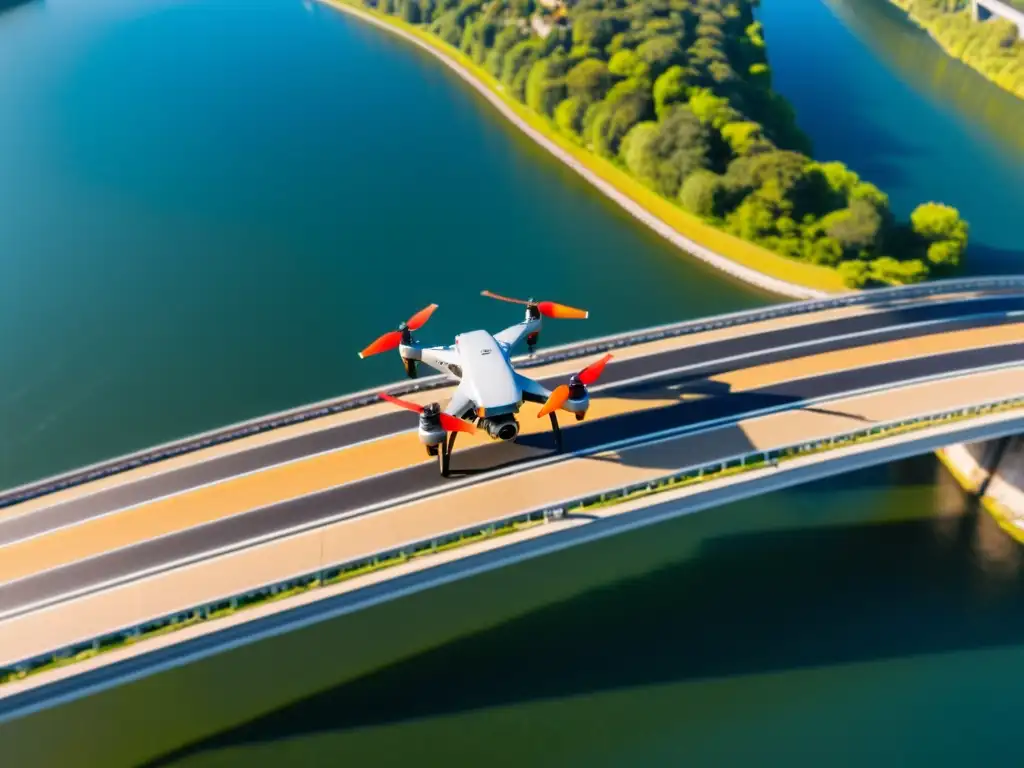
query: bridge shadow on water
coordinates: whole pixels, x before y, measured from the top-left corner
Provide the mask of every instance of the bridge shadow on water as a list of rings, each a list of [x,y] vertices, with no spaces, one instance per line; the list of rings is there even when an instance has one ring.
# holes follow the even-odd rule
[[[690,555],[656,571],[585,592],[443,645],[402,659],[386,667],[315,694],[151,761],[149,767],[171,765],[183,758],[222,749],[462,713],[488,708],[649,686],[1024,644],[1024,574],[1021,553],[1014,548],[1001,578],[979,577],[974,553],[981,525],[995,526],[990,519],[973,511],[953,517],[883,524],[841,524],[824,527],[708,535]]]

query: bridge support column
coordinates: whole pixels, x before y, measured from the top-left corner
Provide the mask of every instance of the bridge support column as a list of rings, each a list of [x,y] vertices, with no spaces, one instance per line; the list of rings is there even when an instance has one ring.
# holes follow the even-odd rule
[[[985,486],[982,503],[999,521],[1004,529],[1024,544],[1024,437],[1016,436],[1009,439],[998,458],[989,481]]]

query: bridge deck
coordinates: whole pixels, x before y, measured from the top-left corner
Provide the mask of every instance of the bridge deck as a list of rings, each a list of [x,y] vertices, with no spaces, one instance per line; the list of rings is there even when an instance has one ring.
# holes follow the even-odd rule
[[[40,610],[0,623],[0,664],[33,655],[42,643],[60,646],[109,631],[112,626],[128,626],[190,606],[212,601],[225,594],[239,593],[286,576],[314,570],[324,563],[338,562],[501,517],[522,508],[550,503],[553,487],[568,498],[599,491],[605,487],[648,481],[675,469],[687,458],[701,460],[718,453],[726,457],[749,445],[767,449],[777,445],[816,440],[861,425],[962,406],[982,399],[1008,397],[1019,394],[1024,386],[1024,365],[1010,369],[974,374],[966,381],[942,380],[891,391],[839,399],[822,408],[786,412],[747,419],[698,435],[681,436],[661,443],[600,453],[460,488],[449,494],[398,505],[379,515],[358,516],[271,543],[260,545]],[[344,593],[396,575],[389,570],[344,583],[322,595]],[[626,505],[593,510],[596,518],[626,514],[633,508]],[[533,535],[549,534],[586,520],[544,526]],[[438,559],[419,560],[419,568],[437,564]],[[447,558],[465,557],[464,550],[453,550]],[[695,486],[690,492],[700,493],[703,487]]]
[[[460,436],[452,466],[465,476],[443,482],[415,436],[415,420],[384,405],[370,407],[193,454],[12,507],[0,519],[0,664],[319,566],[445,532],[471,519],[494,519],[517,509],[661,475],[682,465],[846,430],[851,426],[938,409],[938,403],[968,403],[1022,390],[1022,370],[971,374],[969,383],[949,380],[854,397],[864,387],[895,387],[919,377],[972,371],[983,365],[1024,363],[1024,324],[1014,320],[1024,309],[1024,295],[988,295],[932,298],[882,307],[838,310],[672,339],[622,350],[609,365],[586,422],[563,421],[568,449],[597,448],[625,438],[644,437],[661,429],[728,422],[700,434],[595,458],[569,458],[552,465],[547,421],[531,418],[534,408],[523,407],[523,436],[517,445],[495,444],[482,437]],[[555,384],[583,364],[576,361],[530,372]],[[300,523],[321,528],[256,547],[256,538],[279,535]],[[185,558],[208,558],[202,562],[138,581],[147,568],[168,568]],[[95,590],[115,579],[134,579],[133,583],[70,599],[82,591]],[[827,406],[803,408],[808,398],[835,397]],[[216,550],[244,545],[249,549],[210,560]],[[415,396],[421,401],[445,398],[437,391]],[[58,604],[13,616],[50,600]]]

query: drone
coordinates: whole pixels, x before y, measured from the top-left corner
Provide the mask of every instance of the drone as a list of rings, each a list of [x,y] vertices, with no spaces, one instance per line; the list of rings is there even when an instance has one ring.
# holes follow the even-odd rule
[[[457,334],[452,345],[427,347],[418,343],[411,334],[424,326],[439,305],[431,304],[413,315],[396,330],[385,333],[359,353],[360,358],[397,349],[408,377],[416,379],[420,363],[451,376],[460,382],[444,410],[437,402],[422,405],[402,400],[386,393],[378,393],[381,399],[419,414],[418,434],[429,456],[438,458],[440,475],[449,477],[450,459],[458,432],[474,433],[479,426],[492,440],[511,442],[519,435],[520,425],[515,417],[524,401],[541,404],[537,417],[549,416],[559,453],[563,447],[561,432],[556,413],[559,409],[572,413],[577,421],[583,421],[589,407],[588,387],[596,382],[612,355],[608,354],[569,377],[568,382],[550,391],[536,381],[516,371],[511,362],[512,351],[524,340],[532,356],[539,338],[543,317],[557,319],[587,319],[589,312],[553,302],[515,299],[482,290],[481,296],[526,306],[524,320],[493,335],[483,329]]]

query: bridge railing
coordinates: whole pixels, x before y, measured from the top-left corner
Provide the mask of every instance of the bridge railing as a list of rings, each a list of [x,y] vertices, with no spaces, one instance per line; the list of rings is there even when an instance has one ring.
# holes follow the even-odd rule
[[[1011,275],[940,280],[913,285],[855,291],[819,299],[797,301],[641,329],[553,347],[529,357],[521,356],[513,359],[518,368],[530,368],[663,339],[842,307],[898,301],[956,292],[1024,289],[1024,275]],[[455,381],[447,375],[432,375],[418,379],[397,382],[268,415],[198,434],[0,492],[0,508],[167,459],[268,431],[305,422],[378,402],[377,392],[386,391],[397,396],[449,386]]]
[[[321,564],[305,572],[210,602],[176,611],[57,649],[52,649],[0,668],[0,681],[16,679],[44,667],[66,663],[74,657],[120,646],[173,626],[207,620],[295,591],[324,587],[372,571],[404,563],[413,558],[557,519],[600,505],[611,504],[770,466],[815,454],[964,420],[1024,409],[1024,396],[982,402],[971,406],[924,414],[909,418],[877,423],[817,440],[803,441],[766,450],[753,450],[701,464],[695,464],[641,483],[606,489],[598,493],[572,498],[427,538],[408,542],[395,548],[332,564]]]

